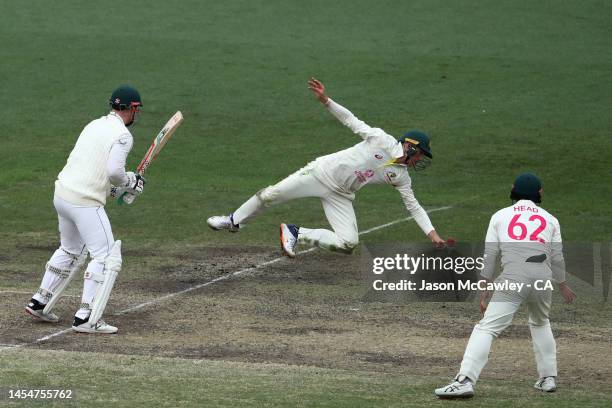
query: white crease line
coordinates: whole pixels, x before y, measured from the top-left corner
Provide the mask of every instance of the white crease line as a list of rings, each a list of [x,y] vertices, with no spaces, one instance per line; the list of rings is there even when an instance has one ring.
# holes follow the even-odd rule
[[[388,223],[368,229],[359,233],[359,235],[362,235],[382,229],[386,228],[393,225],[413,219],[415,217],[409,216],[411,217],[408,217],[392,221]],[[453,207],[450,206],[446,206],[442,207],[434,208],[425,212],[429,213],[446,210],[447,210]]]
[[[5,291],[0,291],[0,294],[32,294],[32,292],[19,291],[15,291],[7,290]]]
[[[268,261],[264,262],[255,266],[222,275],[210,281],[176,292],[168,294],[144,303],[132,307],[116,313],[116,315],[125,314],[165,300],[173,297],[199,289],[230,278],[236,276],[238,276],[247,272],[259,269],[278,262],[284,259],[284,257],[279,257]]]
[[[286,259],[286,257],[282,256],[262,263],[252,267],[246,268],[220,276],[210,281],[190,287],[180,291],[171,293],[115,313],[115,315],[120,315],[132,312],[163,301],[213,284],[237,276],[244,274],[251,271],[254,271]],[[363,235],[403,222],[413,219],[414,217],[410,216],[404,218],[398,219],[385,224],[361,231],[358,235]],[[32,344],[36,344],[45,341],[54,337],[60,336],[73,330],[69,328],[37,339]],[[430,209],[425,212],[429,213],[446,210],[453,207],[445,206]],[[314,247],[303,251],[298,252],[299,255],[312,252],[318,248]],[[28,343],[22,343],[5,348],[16,348],[28,345]]]
[[[58,332],[42,337],[36,340],[34,343],[37,343],[45,341],[54,337],[62,335],[71,331],[72,331],[72,328],[68,328]]]
[[[0,291],[0,294],[17,294],[32,295],[32,292],[24,291],[13,291],[7,290],[9,291]],[[79,295],[62,295],[62,297],[82,297]]]

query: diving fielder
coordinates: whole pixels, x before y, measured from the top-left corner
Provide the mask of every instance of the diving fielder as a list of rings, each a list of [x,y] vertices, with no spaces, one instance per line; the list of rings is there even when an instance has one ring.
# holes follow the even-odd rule
[[[551,305],[551,288],[545,289],[545,282],[556,281],[565,303],[571,303],[576,296],[565,281],[565,264],[562,251],[562,243],[559,223],[557,219],[538,205],[541,201],[541,182],[534,174],[526,173],[516,177],[510,196],[514,204],[496,212],[491,218],[486,237],[484,266],[481,275],[488,283],[492,278],[498,255],[501,254],[502,272],[495,282],[507,281],[526,284],[521,291],[495,291],[487,307],[486,302],[490,294],[487,290],[481,293],[480,308],[484,315],[481,321],[475,326],[466,348],[459,372],[451,384],[434,390],[439,398],[473,397],[474,387],[487,361],[492,342],[512,321],[514,315],[522,303],[527,303],[530,329],[539,378],[534,385],[536,389],[547,392],[555,392],[557,371],[556,356],[556,345],[550,325],[549,316]]]
[[[228,230],[236,233],[264,208],[298,198],[311,197],[320,198],[328,221],[333,230],[308,228],[282,223],[280,229],[281,248],[287,256],[294,257],[297,243],[303,243],[343,253],[351,253],[358,244],[358,228],[352,203],[355,192],[368,184],[389,184],[398,190],[408,210],[424,233],[437,245],[444,245],[444,241],[436,232],[427,214],[417,201],[413,193],[408,169],[421,170],[429,164],[432,157],[428,135],[418,131],[409,131],[399,141],[379,128],[373,128],[357,118],[348,110],[326,96],[324,85],[313,77],[309,82],[309,88],[333,116],[363,139],[361,143],[339,152],[318,158],[293,174],[276,184],[260,190],[229,216],[213,216],[206,221],[213,230]]]
[[[60,238],[61,244],[46,264],[45,273],[40,287],[25,309],[31,315],[45,322],[56,322],[60,319],[52,310],[70,281],[85,262],[88,252],[92,256],[84,274],[82,302],[74,317],[73,330],[85,333],[116,333],[118,329],[104,322],[101,318],[116,277],[121,267],[121,241],[114,240],[109,220],[104,209],[107,196],[118,197],[125,193],[137,196],[143,192],[144,180],[140,175],[125,171],[126,159],[133,145],[133,138],[128,128],[136,119],[142,105],[138,91],[130,86],[121,86],[114,91],[109,101],[111,109],[108,115],[92,121],[82,131],[63,169],[59,174],[55,184],[54,205],[58,215]]]

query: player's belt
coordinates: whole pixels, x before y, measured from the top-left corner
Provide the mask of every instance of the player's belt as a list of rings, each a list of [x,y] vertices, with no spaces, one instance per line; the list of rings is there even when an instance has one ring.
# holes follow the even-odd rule
[[[526,259],[525,262],[532,263],[543,263],[547,258],[546,254],[542,254],[540,255],[532,256]]]

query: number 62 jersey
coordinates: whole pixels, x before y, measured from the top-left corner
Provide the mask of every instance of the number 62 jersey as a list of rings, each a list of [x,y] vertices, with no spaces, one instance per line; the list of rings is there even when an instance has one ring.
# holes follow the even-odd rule
[[[491,217],[486,237],[484,267],[480,275],[488,279],[492,279],[499,254],[501,253],[501,263],[503,274],[508,277],[520,275],[532,264],[542,264],[551,276],[547,276],[559,283],[565,281],[565,264],[562,249],[562,242],[559,222],[553,215],[529,200],[520,200],[514,204],[498,211]]]

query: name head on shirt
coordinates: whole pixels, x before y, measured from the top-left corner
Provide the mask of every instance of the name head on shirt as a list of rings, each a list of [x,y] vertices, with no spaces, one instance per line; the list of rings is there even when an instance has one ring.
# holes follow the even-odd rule
[[[539,210],[538,210],[537,206],[521,205],[516,205],[512,207],[515,212],[527,212],[538,213]]]

